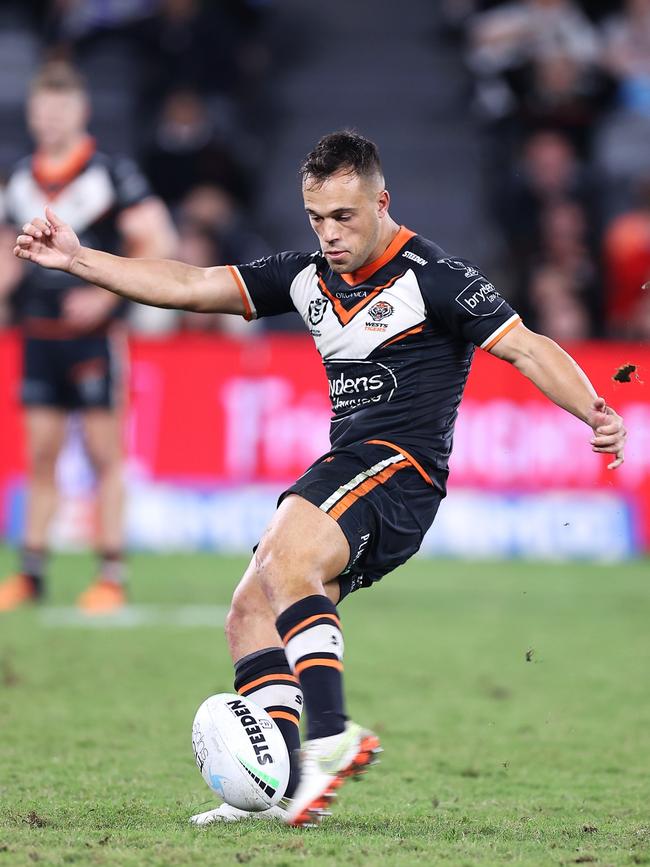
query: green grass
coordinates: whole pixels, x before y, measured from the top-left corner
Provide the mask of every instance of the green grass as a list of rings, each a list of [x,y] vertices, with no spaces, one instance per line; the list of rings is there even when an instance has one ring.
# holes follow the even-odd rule
[[[221,628],[158,625],[105,629],[48,627],[39,609],[4,616],[0,622],[0,865],[64,864],[175,865],[196,864],[309,865],[483,865],[650,864],[649,562],[619,565],[474,564],[416,561],[389,577],[375,590],[358,592],[342,606],[346,645],[346,680],[350,715],[380,732],[385,746],[383,761],[362,784],[344,786],[333,817],[317,831],[253,824],[195,829],[186,824],[189,814],[210,807],[210,795],[192,761],[189,730],[195,709],[208,693],[231,690],[231,672]],[[195,555],[166,557],[136,556],[131,562],[134,603],[225,605],[244,562],[240,560]],[[70,604],[90,573],[91,561],[78,555],[54,560],[51,605]],[[0,548],[0,569],[9,570],[14,558]]]

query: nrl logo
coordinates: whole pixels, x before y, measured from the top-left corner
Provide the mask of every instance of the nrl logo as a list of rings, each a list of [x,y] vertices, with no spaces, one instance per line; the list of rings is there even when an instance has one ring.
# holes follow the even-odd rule
[[[323,298],[316,298],[310,302],[308,310],[308,317],[311,325],[316,325],[321,322],[324,316],[328,301]]]
[[[448,258],[442,258],[437,260],[438,264],[446,264],[450,269],[464,272],[466,278],[475,277],[479,275],[479,271],[473,267],[464,263],[459,260]]]
[[[383,319],[384,319],[393,314],[394,310],[393,306],[389,302],[383,301],[379,301],[370,308],[368,312],[373,321],[378,322]]]

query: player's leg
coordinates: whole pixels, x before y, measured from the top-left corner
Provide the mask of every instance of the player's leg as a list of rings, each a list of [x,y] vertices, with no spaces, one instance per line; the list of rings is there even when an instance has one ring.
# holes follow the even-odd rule
[[[97,579],[78,599],[78,604],[88,614],[110,613],[122,607],[126,602],[123,530],[124,506],[121,407],[122,400],[121,375],[124,346],[120,336],[101,335],[93,337],[82,337],[68,343],[65,373],[68,403],[80,411],[86,452],[95,473],[96,483],[97,535],[95,542],[99,563]]]
[[[47,555],[49,526],[57,504],[56,475],[56,462],[65,440],[67,415],[61,391],[57,357],[58,342],[25,337],[23,341],[23,363],[22,402],[25,409],[25,437],[27,460],[25,527],[18,573],[0,584],[0,611],[7,611],[38,597],[42,593]]]
[[[125,496],[123,474],[122,437],[121,415],[117,409],[100,407],[84,410],[82,417],[83,434],[86,451],[96,476],[97,528],[96,544],[99,562],[98,581],[79,598],[79,603],[88,613],[104,613],[120,607],[125,602],[124,523],[124,506]]]
[[[345,712],[342,675],[343,637],[335,603],[328,597],[325,587],[337,579],[350,560],[350,543],[337,523],[323,511],[300,496],[290,495],[283,500],[259,546],[251,567],[250,578],[261,590],[276,618],[276,628],[284,646],[288,663],[302,690],[307,714],[307,738],[301,768],[301,778],[288,813],[288,820],[299,825],[311,821],[344,778],[359,770],[372,760],[372,749],[379,748],[375,736],[348,722]],[[245,622],[246,595],[238,598],[236,594],[233,604],[233,619]],[[237,647],[234,626],[229,622],[229,634],[237,652],[243,648]]]
[[[291,772],[283,800],[278,807],[258,813],[251,813],[223,804],[219,807],[190,817],[191,823],[200,826],[221,822],[234,822],[246,819],[286,819],[286,808],[295,791],[299,780],[300,766],[299,760],[300,738],[299,726],[303,705],[303,696],[299,682],[289,666],[283,646],[275,625],[275,616],[259,583],[254,558],[237,587],[226,623],[226,634],[235,669],[235,688],[238,693],[251,699],[264,708],[274,720],[284,739],[291,761]],[[336,580],[324,586],[328,596],[335,605],[339,597],[339,586]]]
[[[248,813],[225,804],[192,817],[190,821],[196,825],[207,825],[216,822],[234,822],[246,819],[287,819],[287,808],[298,784],[300,772],[298,753],[300,746],[299,724],[303,706],[303,694],[299,679],[288,663],[284,647],[276,626],[276,612],[270,603],[261,578],[265,566],[261,565],[260,557],[268,558],[280,525],[295,522],[296,539],[311,540],[308,551],[300,549],[296,540],[287,539],[287,544],[295,551],[295,566],[291,570],[278,559],[277,565],[298,583],[297,593],[313,592],[334,610],[339,594],[337,577],[340,565],[347,562],[350,548],[342,536],[342,549],[332,566],[328,565],[328,557],[321,554],[339,548],[342,535],[328,518],[319,546],[312,527],[304,525],[289,501],[299,499],[291,496],[281,505],[236,590],[226,622],[226,637],[235,669],[235,688],[240,695],[250,698],[265,709],[274,720],[284,738],[291,760],[291,772],[284,799],[278,806],[260,813]],[[343,700],[341,688],[335,704],[342,709]],[[306,588],[301,584],[306,574],[308,582]],[[345,727],[345,718],[341,710],[342,726],[339,730]],[[309,511],[315,507],[306,502]]]
[[[66,426],[66,412],[48,407],[27,407],[25,415],[27,458],[27,479],[25,525],[19,573],[0,585],[0,610],[8,610],[43,593],[48,544],[48,531],[57,505],[56,464],[65,440]]]

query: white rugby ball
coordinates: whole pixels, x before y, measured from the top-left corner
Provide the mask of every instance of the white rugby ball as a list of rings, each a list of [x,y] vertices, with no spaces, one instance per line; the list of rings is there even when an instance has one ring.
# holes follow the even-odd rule
[[[199,708],[194,719],[192,731],[192,742],[196,763],[205,781],[212,791],[230,805],[248,811],[262,811],[278,803],[284,794],[289,779],[290,765],[288,752],[280,730],[264,709],[247,699],[233,694],[217,694],[206,699]]]

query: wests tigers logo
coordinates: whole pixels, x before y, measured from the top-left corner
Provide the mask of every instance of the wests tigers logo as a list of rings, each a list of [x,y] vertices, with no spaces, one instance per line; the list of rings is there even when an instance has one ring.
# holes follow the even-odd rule
[[[384,319],[393,314],[394,310],[393,306],[389,302],[383,301],[379,301],[372,306],[368,311],[369,315],[373,321],[378,322],[383,319]]]

